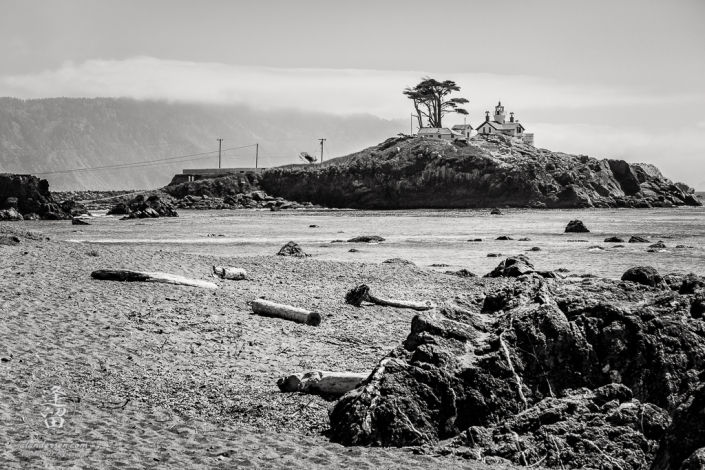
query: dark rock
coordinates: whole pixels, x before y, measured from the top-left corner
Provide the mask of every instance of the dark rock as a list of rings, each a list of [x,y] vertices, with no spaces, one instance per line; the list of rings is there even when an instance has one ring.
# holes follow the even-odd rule
[[[74,217],[89,213],[85,206],[75,201],[71,200],[67,200],[63,202],[60,205],[63,212],[69,215]]]
[[[45,212],[43,216],[42,217],[43,220],[64,220],[68,218],[68,216],[62,212]]]
[[[502,212],[497,208],[495,208],[491,210],[490,214],[493,215],[502,215]]]
[[[705,313],[705,297],[701,294],[694,297],[691,304],[690,310],[690,314],[692,318],[702,318]]]
[[[688,400],[678,407],[673,416],[672,425],[668,430],[651,468],[653,470],[668,470],[685,469],[685,460],[690,460],[693,455],[697,454],[688,465],[693,465],[702,457],[705,444],[705,396],[705,385],[700,385]]]
[[[344,240],[340,240],[339,239],[331,241],[331,243],[345,243],[345,241]]]
[[[449,265],[441,263],[435,263],[430,265],[432,267],[448,267]]]
[[[656,249],[665,249],[666,247],[666,245],[661,241],[658,242],[653,244],[649,246],[649,248]]]
[[[528,237],[525,237],[518,239],[518,241],[530,241],[532,240]]]
[[[693,294],[701,290],[705,287],[705,279],[693,273],[689,273],[689,274],[683,277],[680,287],[678,289],[680,294]]]
[[[631,268],[624,273],[621,278],[622,281],[629,281],[653,287],[661,286],[663,283],[663,279],[656,269],[650,266],[642,266],[640,267],[635,267]]]
[[[604,248],[602,247],[597,245],[593,245],[588,247],[588,250],[602,250],[603,252]]]
[[[487,257],[500,257],[503,255],[500,253],[489,253],[488,252]]]
[[[17,210],[18,208],[18,198],[14,197],[7,197],[1,208],[4,209],[13,209]]]
[[[348,240],[349,243],[359,243],[364,242],[368,243],[373,242],[381,242],[385,241],[385,239],[379,236],[359,236]]]
[[[454,271],[447,271],[444,273],[461,277],[477,277],[477,275],[471,272],[466,269],[460,269],[462,270]]]
[[[91,225],[91,224],[83,220],[77,218],[73,218],[72,221],[72,225]]]
[[[679,291],[683,283],[683,276],[675,273],[671,273],[663,276],[663,280],[670,289],[675,291]]]
[[[705,344],[701,320],[692,319],[687,311],[688,297],[644,288],[630,291],[612,280],[594,280],[583,285],[565,285],[528,274],[515,279],[496,279],[481,308],[463,295],[440,305],[436,311],[415,316],[407,339],[383,358],[365,381],[338,401],[330,412],[331,438],[346,445],[407,446],[434,445],[452,438],[450,448],[472,458],[496,455],[520,465],[540,464],[550,468],[649,468],[656,450],[666,452],[675,469],[696,450],[705,446],[705,391],[699,390],[693,400],[687,399],[700,382],[699,374],[705,367]],[[678,409],[669,428],[669,413]],[[659,449],[659,441],[669,445]]]
[[[649,243],[651,242],[647,239],[637,236],[631,236],[629,240],[628,239],[628,243]]]
[[[12,246],[17,245],[21,242],[20,241],[19,237],[12,235],[10,235],[0,234],[0,245],[7,245]]]
[[[585,233],[590,232],[581,220],[571,220],[567,225],[565,229],[565,233]]]
[[[106,215],[129,215],[131,211],[129,207],[126,203],[118,203],[109,210]]]
[[[535,271],[533,266],[525,255],[517,255],[515,256],[509,257],[502,261],[492,272],[488,273],[485,277],[516,277],[531,273]]]
[[[360,251],[354,248],[350,248],[352,249],[348,250],[348,252],[355,253],[355,252],[359,252]]]
[[[533,247],[528,250],[529,251],[535,252],[542,251],[540,247]]]
[[[697,450],[686,459],[680,467],[680,470],[705,470],[705,447],[704,447]]]
[[[578,239],[576,240],[567,240],[567,242],[586,242],[584,243],[588,242],[588,240]]]
[[[298,257],[302,258],[312,256],[307,254],[301,249],[299,245],[292,241],[290,241],[280,249],[277,255],[284,256],[289,256]]]
[[[615,245],[611,248],[623,248],[626,246],[619,244],[621,245]]]
[[[474,239],[466,240],[469,242],[480,242],[483,240],[479,238]]]
[[[624,239],[614,236],[616,237],[610,237],[605,239],[604,242],[611,243],[623,243],[624,241]]]
[[[309,228],[319,228],[319,226],[314,224],[313,225],[309,225]]]
[[[566,273],[570,272],[570,270],[566,268],[559,268],[554,271],[562,273]]]
[[[388,259],[384,261],[383,260],[383,264],[395,264],[410,265],[414,265],[416,264],[412,262],[404,259],[398,258],[391,258],[393,259]]]
[[[24,218],[24,220],[40,220],[40,216],[38,214],[34,213],[28,213],[23,216]]]
[[[497,238],[496,239],[496,240],[505,241],[513,240],[513,238],[506,236],[501,236]]]

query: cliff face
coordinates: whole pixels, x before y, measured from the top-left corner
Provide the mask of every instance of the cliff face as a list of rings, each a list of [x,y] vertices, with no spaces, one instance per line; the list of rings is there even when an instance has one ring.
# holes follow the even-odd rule
[[[47,181],[30,175],[25,175],[7,174],[0,174],[0,209],[12,207],[16,208],[19,213],[23,215],[33,213],[40,215],[44,215],[48,212],[63,212],[54,199],[49,191],[49,185]]]
[[[535,148],[514,139],[496,135],[477,135],[467,144],[404,137],[390,139],[379,145],[348,156],[332,160],[321,165],[295,165],[267,170],[261,177],[260,185],[266,192],[292,200],[304,200],[328,206],[367,209],[454,208],[473,208],[497,206],[563,208],[596,207],[668,207],[682,205],[701,206],[684,185],[676,184],[665,178],[653,165],[632,164],[619,160],[598,160],[581,155],[577,156]]]

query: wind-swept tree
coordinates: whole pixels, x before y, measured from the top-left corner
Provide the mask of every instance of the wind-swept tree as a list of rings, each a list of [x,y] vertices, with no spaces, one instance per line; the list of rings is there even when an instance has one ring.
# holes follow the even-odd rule
[[[459,91],[460,87],[453,81],[448,80],[441,82],[428,77],[423,77],[421,82],[412,88],[408,87],[402,93],[413,101],[419,123],[419,128],[423,127],[423,117],[427,119],[429,127],[434,127],[438,128],[442,127],[442,119],[445,114],[450,113],[455,113],[465,115],[469,113],[459,106],[469,102],[464,98],[455,98],[447,99],[447,96],[454,91]]]

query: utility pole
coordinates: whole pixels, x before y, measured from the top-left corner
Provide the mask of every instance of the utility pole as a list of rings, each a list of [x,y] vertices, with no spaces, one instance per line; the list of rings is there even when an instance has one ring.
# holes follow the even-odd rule
[[[317,139],[321,141],[321,163],[323,163],[323,149],[324,141],[328,139],[322,138],[321,139]]]
[[[219,153],[218,168],[221,169],[221,157],[222,143],[223,139],[221,138],[217,139],[215,139],[219,141]]]
[[[258,151],[259,145],[257,142],[256,147],[256,170],[258,167]]]

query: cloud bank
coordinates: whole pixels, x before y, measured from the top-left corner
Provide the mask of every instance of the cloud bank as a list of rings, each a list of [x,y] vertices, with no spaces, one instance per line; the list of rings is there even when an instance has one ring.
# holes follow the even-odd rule
[[[411,111],[410,102],[401,94],[403,87],[415,85],[422,76],[429,75],[440,79],[451,78],[463,88],[460,95],[470,99],[468,122],[475,125],[484,118],[484,111],[491,108],[499,98],[521,117],[527,114],[556,116],[552,122],[526,122],[535,134],[537,146],[572,153],[588,154],[597,158],[613,158],[654,163],[669,177],[694,185],[705,180],[705,166],[700,163],[705,154],[705,121],[698,120],[655,132],[630,126],[628,122],[605,126],[595,117],[602,111],[617,114],[628,108],[644,115],[654,123],[662,120],[660,110],[705,103],[705,94],[696,95],[682,94],[677,91],[659,92],[636,88],[625,89],[566,83],[537,77],[483,73],[438,74],[421,71],[398,71],[343,69],[286,69],[168,60],[149,57],[136,57],[123,60],[91,60],[78,64],[67,62],[57,69],[24,75],[0,75],[0,95],[22,98],[69,97],[112,97],[220,104],[243,104],[262,109],[293,108],[336,114],[367,113],[390,119],[408,117]],[[593,118],[574,118],[578,122],[564,123],[560,116],[580,110],[579,115]]]

